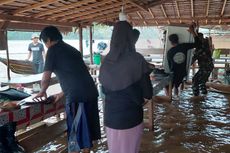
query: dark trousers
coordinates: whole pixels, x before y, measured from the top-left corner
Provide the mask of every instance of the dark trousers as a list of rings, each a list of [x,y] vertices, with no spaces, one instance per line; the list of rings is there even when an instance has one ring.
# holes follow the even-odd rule
[[[193,94],[194,96],[198,96],[200,93],[200,89],[202,94],[207,94],[207,92],[206,85],[205,85],[208,80],[209,77],[213,69],[213,67],[209,67],[211,68],[200,68],[196,74],[194,76],[192,80],[192,86]]]

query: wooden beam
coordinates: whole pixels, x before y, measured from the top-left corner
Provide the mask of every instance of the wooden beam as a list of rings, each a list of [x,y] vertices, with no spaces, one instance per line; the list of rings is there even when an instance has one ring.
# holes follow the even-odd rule
[[[57,14],[55,14],[50,17],[51,19],[54,18],[65,16],[64,20],[65,18],[66,20],[77,17],[82,16],[85,14],[91,14],[87,12],[99,12],[99,10],[103,10],[105,8],[103,7],[99,9],[95,9],[95,7],[101,7],[101,6],[112,2],[111,6],[112,5],[114,4],[113,1],[115,0],[110,1],[104,0],[103,1],[92,4],[88,6],[87,4],[87,6],[83,6],[79,8],[74,9],[69,11],[63,12],[61,12]],[[69,14],[74,14],[72,15]],[[67,16],[64,15],[69,15]],[[90,10],[92,11],[89,11]]]
[[[90,20],[97,22],[97,18],[104,17],[106,20],[106,16],[107,17],[112,14],[112,16],[116,16],[118,17],[120,11],[120,7],[115,7],[112,9],[110,9],[106,11],[99,13],[95,13],[91,15],[89,15],[83,18],[79,18],[82,20],[80,21],[76,21],[79,22],[92,21]],[[129,9],[128,7],[133,7],[131,6],[127,6],[126,11],[127,14]],[[135,8],[136,11],[138,8]],[[77,18],[76,20],[78,20]],[[74,21],[73,19],[72,21]]]
[[[25,138],[20,141],[20,144],[25,148],[26,152],[34,152],[34,150],[38,148],[43,145],[44,145],[58,137],[59,137],[64,134],[64,133],[66,130],[66,120],[62,120],[50,126],[48,126],[45,128],[41,128],[41,130],[37,132],[36,132],[29,136]]]
[[[3,30],[7,29],[8,26],[10,22],[8,21],[4,21],[0,23],[0,29]]]
[[[171,0],[153,0],[153,1],[148,3],[145,7],[148,8],[154,7],[160,5],[164,4],[166,2],[173,1]]]
[[[37,18],[35,17],[39,17],[44,16],[48,14],[52,14],[56,12],[60,12],[65,13],[62,11],[65,11],[69,9],[71,9],[72,12],[74,9],[74,8],[78,9],[77,7],[88,4],[89,3],[96,2],[96,0],[84,0],[82,1],[78,2],[80,1],[78,1],[74,3],[67,5],[64,6],[58,9],[56,8],[46,11],[43,12],[33,16],[33,17]]]
[[[139,11],[136,12],[137,14],[140,18],[140,19],[144,19],[143,20],[144,25],[147,25],[145,20]]]
[[[73,19],[69,21],[71,22],[81,20],[89,17],[90,16],[98,16],[98,12],[100,14],[104,14],[102,13],[106,14],[107,11],[110,11],[111,13],[111,10],[116,9],[120,9],[122,4],[123,3],[117,3],[115,4],[107,5],[107,6],[99,8],[100,9],[94,9],[90,11],[85,10],[87,11],[80,13],[78,13],[74,14],[67,17],[63,18],[63,20],[66,20]]]
[[[10,66],[9,55],[8,47],[7,34],[7,30],[5,29],[0,29],[0,48],[1,50],[5,50],[6,51],[7,63],[7,77],[9,81],[11,79],[10,74],[10,68],[9,64]],[[3,23],[2,27],[5,27],[5,25],[3,25],[8,23],[9,22],[5,22],[5,23]]]
[[[210,1],[211,0],[208,0],[207,4],[206,13],[206,17],[208,17],[209,13]],[[208,20],[206,20],[206,25],[208,22]]]
[[[135,1],[131,0],[127,0],[127,2],[140,9],[144,11],[148,11],[147,8],[139,4]]]
[[[151,9],[149,7],[149,10],[148,8],[149,12],[153,19],[155,19],[155,17]],[[158,22],[156,21],[155,22],[158,26]]]
[[[108,12],[105,16],[105,14],[89,19],[85,20],[82,20],[80,23],[84,25],[87,24],[91,24],[93,22],[100,22],[109,21],[113,21],[113,23],[115,19],[118,19],[118,15],[119,11],[118,9],[117,14],[113,9],[113,13],[112,14],[108,14]],[[129,8],[131,9],[126,9],[126,13],[129,14],[127,13],[138,11],[138,8]]]
[[[6,4],[16,1],[14,0],[1,0],[0,3],[0,5]]]
[[[208,0],[207,3],[206,13],[206,17],[208,17],[209,13],[210,1],[211,0]]]
[[[114,0],[110,1],[104,0],[103,1],[92,4],[90,6],[86,5],[88,6],[83,6],[79,8],[76,8],[76,9],[64,12],[61,12],[57,14],[55,14],[50,17],[51,19],[54,18],[55,18],[59,17],[66,16],[64,18],[66,20],[73,18],[76,18],[77,17],[86,15],[92,13],[99,12],[99,10],[105,10],[106,8],[107,7],[102,7],[100,6],[107,4],[105,3],[112,3],[109,7],[108,8],[111,8],[112,5],[117,5],[111,2],[115,1]],[[100,9],[92,9],[90,8],[94,8],[96,7],[101,7]],[[88,11],[89,9],[93,11]],[[121,3],[118,4],[121,5]],[[67,16],[64,15],[69,15]],[[82,12],[83,11],[85,12]]]
[[[221,12],[220,17],[222,17],[224,14],[226,4],[227,0],[224,0],[224,1]],[[220,18],[219,23],[220,25],[222,21],[221,20]]]
[[[7,21],[14,21],[26,23],[32,23],[44,25],[49,25],[62,26],[73,27],[77,26],[77,23],[68,23],[62,22],[52,21],[40,19],[37,19],[29,17],[23,17],[19,16],[7,15],[0,14],[0,20]]]
[[[181,21],[182,19],[182,22],[188,22],[188,23],[192,21],[190,20],[197,20],[201,22],[199,23],[205,23],[206,19],[207,20],[211,23],[210,24],[216,23],[217,26],[218,24],[219,17],[195,17],[193,18],[180,18]],[[159,22],[158,23],[162,22],[166,22],[169,20],[165,18],[155,18],[153,19],[144,19],[146,20],[140,19],[132,19],[133,22],[140,22],[147,21],[148,23],[155,22],[155,20]],[[230,18],[226,17],[224,18],[222,18],[222,22],[224,23],[228,23],[230,22]],[[174,18],[170,21],[177,22],[179,20],[178,18]]]
[[[35,3],[37,4],[30,5],[26,7],[19,9],[13,12],[13,14],[18,14],[26,11],[31,10],[42,7],[43,6],[48,5],[55,2],[59,2],[56,0],[44,0],[46,1]]]
[[[93,35],[92,26],[89,26],[90,36],[89,35],[90,41],[90,63],[93,64]]]
[[[32,32],[36,31],[40,31],[46,27],[47,25],[36,24],[30,23],[22,23],[14,22],[10,22],[8,26],[7,25],[7,30],[11,30],[26,31],[32,31]],[[63,32],[70,32],[72,31],[72,27],[67,27],[57,26],[58,29]]]
[[[161,9],[166,19],[167,18],[169,18],[168,17],[165,11],[163,4],[161,4]],[[168,24],[170,24],[170,21],[168,20]]]
[[[78,30],[79,34],[79,51],[81,52],[82,58],[83,56],[83,29],[81,25],[79,28],[79,32]]]
[[[180,12],[179,6],[177,1],[175,0],[176,9],[178,17],[180,18],[181,17]],[[180,22],[181,24],[181,19]]]
[[[224,14],[226,4],[227,0],[224,0],[224,1],[221,12],[220,16],[222,17]]]
[[[194,17],[194,5],[193,0],[191,0],[191,16]]]

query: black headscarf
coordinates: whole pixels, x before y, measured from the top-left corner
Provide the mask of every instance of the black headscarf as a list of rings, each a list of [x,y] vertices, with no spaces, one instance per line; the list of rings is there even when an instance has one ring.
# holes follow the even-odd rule
[[[113,30],[109,53],[106,56],[101,66],[100,70],[99,79],[102,85],[106,88],[113,91],[121,90],[140,80],[143,74],[149,72],[149,69],[147,63],[142,55],[136,52],[135,47],[134,40],[133,42],[132,26],[126,21],[120,21],[115,24],[115,25]]]

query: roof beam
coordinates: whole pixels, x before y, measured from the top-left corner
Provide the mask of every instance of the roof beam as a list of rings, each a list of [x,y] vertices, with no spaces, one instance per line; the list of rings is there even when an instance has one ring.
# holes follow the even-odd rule
[[[47,25],[36,24],[28,23],[22,23],[14,22],[10,22],[8,26],[7,25],[7,30],[19,30],[34,31],[40,31],[46,27]],[[65,32],[70,32],[72,31],[72,27],[67,27],[57,26],[60,31]]]
[[[191,16],[194,17],[194,5],[193,0],[191,0]]]
[[[1,0],[0,3],[0,5],[7,4],[13,2],[15,0]]]
[[[136,12],[139,17],[144,20],[143,22],[145,26],[146,25],[147,25],[145,20],[139,11]]]
[[[112,14],[106,13],[106,15],[104,14],[101,15],[96,17],[85,20],[82,20],[83,25],[88,22],[97,22],[110,21],[116,19],[118,19],[118,14],[120,10],[116,11],[114,9]],[[138,11],[138,8],[131,8],[129,9],[130,8],[126,9],[126,13],[130,13],[133,12]]]
[[[44,15],[51,14],[57,12],[65,13],[62,11],[65,11],[69,9],[72,9],[71,11],[73,12],[73,8],[79,7],[79,6],[87,4],[91,2],[96,2],[96,0],[84,0],[79,2],[78,1],[74,3],[67,5],[64,6],[59,9],[55,8],[51,10],[43,12],[33,16],[33,17],[37,18],[36,17],[46,16]]]
[[[52,21],[40,19],[37,19],[29,17],[23,17],[19,16],[7,15],[0,14],[0,20],[7,21],[13,21],[25,23],[31,23],[43,25],[52,25],[61,26],[74,27],[79,26],[75,23],[68,23],[62,22]]]
[[[182,19],[182,22],[190,23],[192,19],[193,20],[198,20],[200,24],[203,23],[203,25],[207,25],[205,24],[204,24],[207,19],[211,25],[211,23],[214,23],[218,24],[218,21],[219,17],[207,17],[209,18],[203,17],[196,17],[192,18],[180,18],[181,21]],[[162,22],[166,22],[169,20],[164,18],[160,17],[162,18],[148,19],[144,19],[146,20],[140,19],[132,19],[133,22],[139,22],[137,21],[141,22],[146,21],[149,23],[153,22],[154,20],[158,21],[158,23]],[[230,22],[230,18],[228,17],[224,17],[226,18],[222,18],[222,22],[224,23],[228,23]],[[171,21],[176,22],[179,20],[178,18],[175,18]]]
[[[220,16],[222,19],[222,17],[224,14],[226,4],[227,0],[224,0],[224,1],[221,12]],[[219,20],[219,24],[221,24],[221,19]]]
[[[148,8],[149,12],[153,19],[155,19],[155,17],[151,9],[149,7],[149,10]],[[156,21],[155,22],[158,26],[158,22]]]
[[[165,11],[163,4],[161,4],[161,9],[166,19],[167,17],[168,19],[168,17]],[[169,18],[167,22],[169,23],[167,24],[170,24]]]
[[[146,7],[143,6],[132,0],[127,0],[127,2],[128,2],[136,7],[137,7],[142,10],[144,11],[148,11]]]
[[[206,13],[206,17],[208,17],[209,13],[210,1],[211,0],[208,0],[207,4]],[[208,20],[206,20],[206,25],[208,22]]]
[[[0,23],[0,30],[3,30],[1,29],[5,30],[9,24],[11,22],[7,21],[4,21]]]
[[[26,11],[31,10],[38,8],[40,8],[42,6],[48,5],[54,2],[57,2],[57,0],[44,0],[46,1],[35,3],[37,4],[30,5],[26,7],[19,9],[13,12],[13,14],[16,14],[21,13]]]
[[[87,8],[89,8],[89,6],[86,6],[81,8],[75,11],[78,11],[74,14],[64,18],[62,19],[68,20],[73,18],[77,19],[75,18],[81,17],[79,18],[84,18],[85,14],[86,15],[94,14],[95,16],[95,13],[105,10],[110,9],[112,9],[119,6],[119,7],[123,4],[119,2],[114,4],[113,3],[109,4],[104,7],[102,7],[97,9],[93,9],[89,11],[87,11]],[[106,4],[104,3],[109,1],[106,1],[108,0],[104,1],[100,3],[95,3],[95,5],[93,6],[90,7],[99,7],[104,4]],[[58,13],[57,15],[53,15],[52,17],[49,18],[55,18],[61,16],[63,16],[63,13]],[[80,12],[80,11],[84,11],[85,12]],[[73,11],[70,12],[73,13]],[[80,13],[77,13],[78,12]]]
[[[94,13],[90,15],[85,16],[84,18],[82,17],[83,18],[74,19],[71,21],[75,21],[75,20],[80,22],[81,19],[82,21],[89,20],[93,20],[99,16],[97,15],[105,16],[103,17],[110,15],[108,14],[113,14],[118,17],[119,15],[120,10],[120,6],[118,7],[114,7],[111,9],[109,9],[103,12],[98,13]],[[127,6],[126,9],[126,13],[128,10],[127,10],[129,7],[133,7],[131,6]]]
[[[149,3],[144,7],[149,8],[153,7],[164,4],[166,2],[173,1],[171,0],[154,0],[154,1]]]
[[[176,10],[177,8],[177,14],[179,18],[181,17],[179,7],[178,2],[175,0]],[[181,24],[181,19],[180,22]]]
[[[221,12],[220,16],[222,17],[224,14],[226,4],[227,0],[224,0],[224,1]]]

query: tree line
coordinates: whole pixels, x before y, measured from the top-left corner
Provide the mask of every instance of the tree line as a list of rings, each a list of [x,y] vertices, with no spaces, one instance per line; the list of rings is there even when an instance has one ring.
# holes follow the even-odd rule
[[[95,25],[93,28],[93,39],[110,39],[111,37],[113,27],[106,26],[102,25]],[[140,38],[147,39],[154,39],[158,38],[159,33],[159,29],[152,27],[147,27],[143,28],[136,28],[139,29],[141,33]],[[8,40],[30,40],[33,32],[17,31],[8,31]],[[77,31],[75,32],[71,32],[63,34],[64,39],[79,39],[79,36]],[[89,39],[89,29],[85,28],[84,30],[83,28],[83,39]],[[34,32],[38,34],[40,33],[38,32]]]

